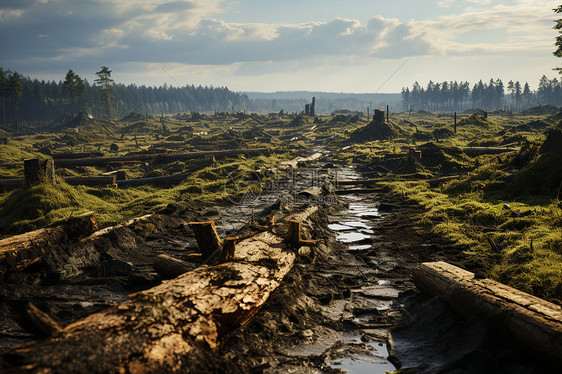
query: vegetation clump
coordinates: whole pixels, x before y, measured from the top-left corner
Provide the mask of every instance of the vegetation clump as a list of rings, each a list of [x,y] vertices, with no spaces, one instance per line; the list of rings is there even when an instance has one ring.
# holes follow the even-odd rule
[[[406,133],[398,126],[390,122],[377,123],[373,121],[366,125],[356,130],[350,135],[350,140],[356,142],[364,142],[378,140],[386,140],[393,139]]]

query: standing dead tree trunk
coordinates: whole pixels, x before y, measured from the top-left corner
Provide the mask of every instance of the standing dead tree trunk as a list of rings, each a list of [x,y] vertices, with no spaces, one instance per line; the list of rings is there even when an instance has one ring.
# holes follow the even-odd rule
[[[487,320],[504,327],[518,342],[542,357],[546,356],[556,360],[562,360],[562,307],[525,293],[489,279],[475,279],[474,274],[444,262],[422,263],[414,272],[413,277],[415,285],[425,293],[438,297],[449,304],[455,310],[467,317]]]

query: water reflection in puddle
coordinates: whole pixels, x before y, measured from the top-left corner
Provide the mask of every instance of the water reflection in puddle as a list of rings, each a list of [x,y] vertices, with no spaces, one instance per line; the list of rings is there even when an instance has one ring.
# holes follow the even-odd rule
[[[370,342],[365,344],[370,352],[363,354],[353,354],[344,358],[332,360],[329,364],[332,368],[340,369],[348,373],[359,374],[384,374],[388,371],[391,372],[395,370],[395,367],[385,358],[389,356],[386,344],[379,342]]]
[[[349,233],[343,233],[339,234],[336,238],[336,240],[340,241],[343,243],[354,243],[362,241],[370,238],[370,235],[366,235],[358,232],[351,232]]]
[[[337,231],[342,231],[351,230],[355,228],[344,224],[329,224],[328,227],[330,230]]]
[[[353,245],[348,247],[348,250],[353,251],[367,250],[372,248],[372,246],[370,245]]]

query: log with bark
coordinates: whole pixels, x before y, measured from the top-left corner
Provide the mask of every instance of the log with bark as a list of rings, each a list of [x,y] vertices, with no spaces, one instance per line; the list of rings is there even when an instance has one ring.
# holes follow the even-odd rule
[[[215,158],[219,158],[233,156],[243,154],[251,156],[265,154],[272,151],[267,148],[258,148],[256,149],[239,149],[231,150],[209,151],[205,151],[182,153],[158,154],[139,154],[127,156],[115,157],[98,157],[71,159],[56,159],[54,164],[58,167],[83,166],[104,166],[113,163],[121,163],[156,160],[163,163],[181,160],[186,160],[202,158],[214,156]]]
[[[489,279],[476,279],[474,274],[444,262],[422,263],[413,273],[413,279],[416,286],[423,292],[433,296],[437,296],[466,317],[486,320],[497,326],[502,326],[517,341],[535,354],[562,362],[562,307]]]
[[[6,371],[19,372],[51,373],[56,372],[180,372],[192,367],[192,357],[201,357],[202,344],[214,349],[218,346],[220,337],[233,329],[246,323],[254,316],[292,267],[295,260],[295,254],[287,249],[282,238],[268,232],[263,232],[236,245],[234,261],[219,265],[202,267],[161,284],[151,289],[131,295],[127,301],[104,312],[91,315],[85,319],[66,326],[60,334],[41,340],[27,342],[10,349],[2,354],[1,364]]]
[[[95,232],[98,227],[93,211],[54,224],[48,227],[19,235],[0,240],[0,269],[2,272],[15,269],[22,270],[30,264],[36,262],[38,258],[48,255],[49,247],[54,243],[59,243],[63,242],[68,243],[89,235]]]
[[[159,184],[178,183],[182,181],[189,176],[189,173],[181,173],[179,174],[175,174],[173,175],[156,177],[142,178],[123,180],[117,182],[118,186],[122,187],[129,186],[134,186],[148,184]]]
[[[62,179],[67,183],[71,185],[98,186],[103,186],[108,185],[112,186],[116,185],[116,175],[111,175],[105,176],[89,176],[63,177]],[[0,179],[0,188],[4,188],[7,189],[12,188],[16,188],[24,185],[24,179],[17,178],[19,179]]]
[[[496,147],[461,147],[462,151],[466,154],[470,156],[475,156],[489,154],[498,154],[510,152],[515,152],[519,151],[519,148]]]

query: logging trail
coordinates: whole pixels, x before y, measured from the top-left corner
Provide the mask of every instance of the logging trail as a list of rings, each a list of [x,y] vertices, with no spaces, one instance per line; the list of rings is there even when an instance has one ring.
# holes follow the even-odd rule
[[[267,373],[376,373],[411,368],[413,373],[545,373],[542,363],[512,345],[510,341],[486,324],[463,319],[438,300],[425,297],[417,291],[411,281],[412,269],[421,262],[443,260],[478,273],[478,269],[464,261],[459,248],[426,230],[420,230],[419,214],[421,208],[388,193],[380,193],[342,195],[336,200],[323,200],[308,229],[312,237],[326,239],[308,251],[299,252],[294,266],[252,321],[220,339],[218,348],[192,357],[192,366],[213,371]],[[296,170],[289,189],[279,188],[227,206],[208,207],[173,203],[157,216],[117,230],[101,243],[104,255],[99,265],[67,279],[52,279],[52,273],[28,269],[1,286],[0,350],[32,338],[31,334],[20,326],[17,315],[27,301],[32,301],[64,326],[126,299],[128,294],[157,285],[161,280],[151,266],[155,255],[162,253],[185,260],[196,251],[195,238],[184,223],[199,220],[215,220],[220,237],[233,236],[250,221],[264,217],[272,204],[289,214],[291,207],[283,201],[298,196],[298,191],[316,186],[324,179],[333,177],[333,170],[324,167],[329,155],[324,151],[324,158],[306,165],[308,169]],[[351,167],[337,168],[339,180],[362,179],[361,175]]]

